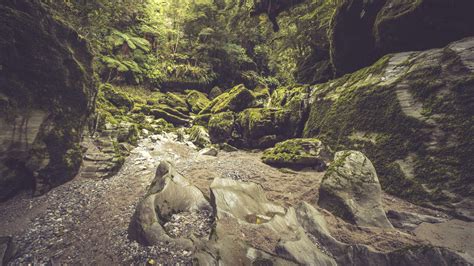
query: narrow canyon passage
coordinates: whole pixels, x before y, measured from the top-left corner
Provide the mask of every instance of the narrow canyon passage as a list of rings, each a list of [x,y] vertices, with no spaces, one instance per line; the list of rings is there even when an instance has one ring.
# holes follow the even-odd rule
[[[474,266],[474,26],[474,0],[119,0],[0,0],[0,265],[216,265],[419,266]]]

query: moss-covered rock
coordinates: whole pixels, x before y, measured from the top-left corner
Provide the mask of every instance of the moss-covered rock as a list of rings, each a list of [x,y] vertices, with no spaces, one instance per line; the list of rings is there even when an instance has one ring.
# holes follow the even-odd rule
[[[220,88],[216,86],[212,88],[209,93],[209,99],[213,100],[214,99],[223,93],[223,90]]]
[[[283,88],[277,89],[271,97],[275,99],[264,105],[272,106],[268,108],[249,108],[237,113],[233,113],[233,119],[226,119],[226,125],[232,121],[235,123],[231,126],[226,126],[226,137],[222,137],[222,131],[215,129],[222,127],[218,122],[224,117],[229,117],[228,115],[212,114],[208,123],[211,139],[214,143],[228,142],[228,143],[241,148],[268,148],[283,140],[296,137],[302,134],[305,118],[307,117],[308,107],[307,101],[309,89],[308,87],[299,87],[295,88]],[[268,98],[268,93],[265,89],[260,92]],[[220,135],[215,137],[214,133]],[[204,117],[199,118],[204,120]]]
[[[407,199],[418,202],[436,201],[454,208],[458,202],[463,205],[462,200],[471,200],[474,194],[472,174],[474,165],[469,162],[474,156],[474,140],[471,135],[474,124],[472,97],[474,97],[474,64],[473,57],[474,38],[469,38],[440,49],[427,51],[396,54],[384,57],[372,66],[330,82],[315,86],[312,93],[310,114],[304,130],[304,137],[317,137],[335,150],[346,148],[361,150],[371,159],[378,171],[382,186],[385,190]],[[465,211],[458,207],[458,214],[466,215]]]
[[[279,108],[251,108],[239,113],[236,120],[237,136],[232,143],[238,147],[257,148],[267,148],[272,146],[276,143],[285,139],[296,137],[297,135],[298,128],[301,128],[302,122],[291,110]]]
[[[204,93],[197,91],[193,90],[188,92],[186,99],[188,105],[190,110],[194,113],[197,114],[205,108],[210,102],[210,101]]]
[[[264,107],[266,106],[271,95],[270,90],[268,87],[259,86],[253,90],[253,94],[255,98],[255,107]]]
[[[99,97],[103,97],[105,99],[104,100],[108,101],[118,108],[124,108],[128,111],[132,110],[134,106],[134,103],[130,97],[125,93],[119,91],[113,88],[114,87],[110,84],[104,84],[100,86],[99,91]]]
[[[211,144],[209,134],[206,128],[202,126],[195,125],[189,129],[189,141],[190,141],[200,148],[203,148]]]
[[[299,138],[295,139],[291,139],[278,143],[274,147],[267,150],[263,153],[262,162],[280,167],[288,167],[296,169],[307,167],[311,167],[317,170],[321,171],[325,169],[328,162],[332,159],[330,150],[318,139],[310,138]]]
[[[215,143],[228,142],[226,141],[232,140],[232,137],[235,125],[235,114],[232,112],[225,112],[223,113],[215,114],[210,118],[208,127],[209,129],[209,134],[212,142]]]
[[[176,111],[172,109],[162,108],[155,108],[157,109],[152,109],[150,110],[150,114],[154,116],[156,118],[162,118],[171,123],[175,125],[185,125],[190,123],[190,119],[189,121],[186,116],[182,115]]]
[[[168,92],[158,99],[158,103],[160,104],[164,104],[184,114],[189,114],[189,109],[188,104],[186,101],[186,96],[181,94]]]
[[[255,103],[254,104],[255,97],[251,91],[247,89],[244,85],[239,85],[226,92],[223,93],[210,102],[199,114],[214,113],[218,113],[230,111],[235,112],[239,112],[247,108],[253,107]]]
[[[8,165],[15,167],[10,172],[20,171],[27,174],[27,180],[20,182],[0,181],[1,199],[5,195],[10,195],[20,188],[35,183],[37,195],[43,193],[52,187],[61,184],[74,177],[80,165],[82,152],[78,144],[81,140],[83,129],[94,105],[94,99],[97,91],[92,68],[92,56],[85,41],[72,29],[53,19],[37,0],[8,0],[0,2],[0,51],[0,96],[8,102],[8,111],[0,114],[0,157],[6,159]],[[21,176],[11,175],[13,179]]]

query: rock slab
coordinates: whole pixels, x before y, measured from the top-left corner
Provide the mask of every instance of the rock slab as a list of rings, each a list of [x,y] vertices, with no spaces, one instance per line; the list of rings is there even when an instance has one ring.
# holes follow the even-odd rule
[[[322,207],[350,222],[362,226],[370,227],[393,228],[388,220],[383,209],[381,197],[382,190],[374,167],[368,158],[360,152],[356,151],[342,151],[336,153],[334,163],[325,175],[321,184],[318,204]]]

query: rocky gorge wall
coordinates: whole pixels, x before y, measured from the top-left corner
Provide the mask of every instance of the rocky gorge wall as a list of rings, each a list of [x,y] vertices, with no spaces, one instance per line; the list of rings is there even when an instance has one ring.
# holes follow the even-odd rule
[[[92,57],[87,44],[74,30],[52,18],[37,0],[5,0],[0,3],[0,132],[0,200],[9,197],[19,189],[34,186],[38,195],[72,178],[79,168],[82,160],[82,151],[79,144],[86,121],[94,106],[96,86],[91,63]]]
[[[437,208],[447,208],[455,214],[468,219],[473,219],[473,177],[474,139],[472,135],[472,129],[474,125],[474,38],[471,37],[451,44],[441,49],[435,49],[422,52],[410,52],[387,55],[371,66],[329,82],[313,86],[310,101],[310,114],[304,130],[304,137],[317,137],[335,150],[348,148],[363,151],[373,162],[379,174],[383,189],[400,197]]]
[[[326,8],[318,10],[318,18],[323,21],[317,32],[326,32],[313,47],[316,53],[311,55],[309,59],[298,71],[298,76],[307,77],[301,81],[312,83],[320,83],[332,78],[356,71],[361,68],[369,66],[385,55],[391,53],[410,51],[420,51],[435,48],[440,48],[454,41],[474,35],[474,17],[470,14],[474,7],[474,2],[467,0],[446,1],[442,0],[419,0],[415,1],[391,0],[366,1],[360,0],[344,0],[330,8]]]

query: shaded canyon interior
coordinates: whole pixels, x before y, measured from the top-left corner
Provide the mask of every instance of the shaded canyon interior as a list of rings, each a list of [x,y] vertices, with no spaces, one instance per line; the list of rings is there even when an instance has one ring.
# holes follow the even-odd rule
[[[185,0],[101,1],[0,0],[0,265],[46,264],[132,265],[474,265],[474,1],[470,0],[239,0]]]

